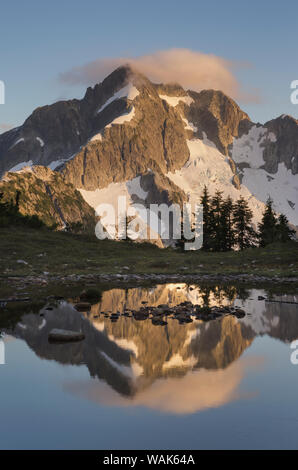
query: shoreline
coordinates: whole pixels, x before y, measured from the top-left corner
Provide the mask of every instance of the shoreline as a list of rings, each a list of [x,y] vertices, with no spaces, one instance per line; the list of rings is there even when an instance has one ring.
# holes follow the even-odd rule
[[[120,284],[135,283],[140,284],[145,282],[162,283],[169,283],[173,282],[178,283],[182,282],[187,284],[205,282],[218,282],[225,283],[234,282],[241,283],[250,282],[257,283],[288,284],[292,285],[296,283],[298,288],[298,277],[267,276],[259,274],[244,273],[234,274],[224,274],[218,273],[214,274],[196,274],[198,273],[190,274],[175,273],[170,274],[158,273],[123,273],[111,274],[107,273],[97,274],[76,274],[49,276],[51,275],[31,276],[20,276],[16,275],[10,276],[0,277],[2,285],[16,284],[23,283],[27,285],[46,284],[46,285],[58,283],[74,283],[88,281],[93,281],[103,283],[122,283]]]

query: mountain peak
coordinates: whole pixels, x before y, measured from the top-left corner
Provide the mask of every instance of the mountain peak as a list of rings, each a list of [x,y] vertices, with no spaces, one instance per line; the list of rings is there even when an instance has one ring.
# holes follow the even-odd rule
[[[97,195],[110,194],[107,190],[110,184],[113,191],[127,190],[126,183],[141,180],[148,190],[152,201],[170,201],[168,194],[176,192],[172,199],[178,200],[183,190],[187,197],[199,198],[202,185],[206,184],[214,188],[221,188],[236,199],[242,191],[250,195],[251,208],[258,217],[262,209],[261,201],[266,200],[268,194],[272,194],[280,211],[286,214],[291,222],[298,225],[298,219],[295,210],[298,167],[298,132],[297,121],[289,116],[281,116],[263,125],[251,122],[248,115],[228,96],[219,90],[208,89],[197,92],[186,90],[177,83],[154,84],[129,64],[122,64],[100,83],[88,89],[83,99],[63,101],[37,109],[20,128],[8,132],[0,137],[0,175],[9,170],[15,172],[25,167],[36,165],[46,166],[61,173],[64,180],[83,192],[87,199],[86,192],[97,200]],[[156,175],[161,175],[159,185],[153,184],[153,176],[147,177],[149,169]],[[20,179],[36,176],[34,171],[18,173]],[[166,178],[170,179],[179,189],[173,192]],[[284,191],[276,193],[276,180]]]

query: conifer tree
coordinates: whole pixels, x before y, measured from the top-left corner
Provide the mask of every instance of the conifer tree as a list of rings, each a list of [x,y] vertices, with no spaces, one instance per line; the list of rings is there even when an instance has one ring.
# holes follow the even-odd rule
[[[211,209],[209,217],[210,221],[210,238],[211,242],[210,243],[212,251],[222,251],[223,236],[222,217],[223,201],[222,192],[216,191],[215,195],[211,201]]]
[[[211,245],[211,217],[210,196],[208,190],[206,185],[205,185],[201,199],[201,203],[203,207],[203,245],[202,249],[207,251],[210,249]]]
[[[228,198],[223,202],[222,211],[221,221],[222,229],[222,251],[231,251],[235,243],[235,232],[233,224],[233,215],[234,205],[233,201],[229,195]]]
[[[181,217],[180,222],[181,232],[180,239],[176,240],[176,245],[175,243],[176,249],[177,249],[183,252],[184,252],[184,246],[186,242],[186,240],[184,234],[184,228],[183,217]]]
[[[295,233],[295,230],[294,230],[289,227],[289,223],[287,218],[284,214],[280,214],[280,216],[278,217],[276,229],[277,235],[277,241],[279,241],[283,243],[290,241]]]
[[[258,235],[259,239],[259,243],[261,247],[265,247],[267,245],[276,241],[277,237],[277,218],[275,213],[273,209],[273,202],[270,196],[267,200],[265,208],[263,215],[262,220],[258,227],[259,231]]]
[[[235,243],[237,247],[241,250],[248,248],[255,245],[256,239],[256,233],[253,227],[252,222],[253,215],[250,209],[246,200],[241,196],[236,202],[234,206],[233,214],[233,218],[235,233]]]

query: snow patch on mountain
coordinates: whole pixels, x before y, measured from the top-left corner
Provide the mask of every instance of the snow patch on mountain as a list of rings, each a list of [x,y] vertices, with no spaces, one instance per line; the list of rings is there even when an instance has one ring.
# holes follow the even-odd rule
[[[25,141],[25,140],[24,138],[20,138],[15,142],[14,143],[9,149],[10,150],[20,143]]]
[[[128,203],[132,202],[132,201],[125,182],[120,183],[110,183],[106,188],[93,190],[94,191],[83,190],[85,189],[79,189],[80,193],[88,204],[95,209],[101,204],[111,204],[117,211],[118,201],[119,196],[125,196]]]
[[[105,323],[103,322],[93,322],[93,324],[92,324],[95,329],[100,332],[104,332],[105,330]]]
[[[129,340],[125,338],[117,338],[113,335],[111,334],[106,335],[108,336],[109,340],[113,342],[119,347],[131,353],[137,358],[139,354],[138,347],[134,341],[133,340]]]
[[[33,164],[33,162],[32,160],[28,160],[30,161],[22,162],[20,163],[11,168],[8,172],[19,172],[24,170],[28,168],[31,168]]]
[[[139,176],[125,182],[117,183],[111,183],[106,187],[101,189],[97,189],[93,191],[88,191],[83,189],[79,189],[80,192],[85,200],[89,205],[95,209],[101,204],[111,204],[114,208],[117,212],[118,202],[118,198],[121,196],[126,196],[127,206],[133,204],[132,196],[134,195],[143,200],[147,197],[148,192],[146,192],[141,188],[140,181],[141,177]]]
[[[212,141],[208,139],[207,135],[203,130],[202,135],[203,135],[203,139],[202,140],[205,145],[213,148],[217,149],[216,145]]]
[[[133,101],[139,94],[139,92],[137,88],[130,83],[124,87],[117,92],[104,103],[106,104],[102,105],[97,111],[97,114],[101,113],[106,107],[114,101],[118,99],[126,98],[131,101]]]
[[[102,134],[100,133],[98,133],[94,135],[90,140],[90,142],[98,141],[102,141]]]
[[[193,355],[185,359],[183,359],[181,355],[178,353],[176,353],[167,361],[162,366],[163,370],[173,369],[178,368],[192,368],[197,362],[197,360]]]
[[[147,192],[143,190],[140,183],[141,181],[141,176],[137,176],[137,177],[133,179],[126,182],[126,184],[128,191],[131,196],[135,195],[140,199],[145,200],[148,194],[148,190]]]
[[[104,357],[107,362],[114,368],[123,375],[131,379],[135,379],[143,373],[143,369],[136,363],[131,363],[130,366],[126,366],[118,363],[115,361],[103,351],[98,351],[101,356]]]
[[[284,163],[279,163],[277,173],[271,174],[261,168],[244,168],[242,182],[255,197],[265,202],[270,195],[274,203],[274,209],[279,213],[284,213],[288,218],[290,222],[297,226],[298,224],[298,175],[293,175],[290,169],[287,169]]]
[[[284,213],[292,224],[298,225],[298,214],[297,210],[298,204],[298,175],[293,175],[290,169],[287,169],[284,163],[279,163],[277,173],[270,173],[263,168],[265,164],[263,156],[264,148],[266,144],[276,142],[276,137],[273,132],[269,132],[267,128],[254,125],[249,132],[240,138],[234,140],[231,152],[231,157],[236,164],[245,164],[240,171],[242,178],[242,185],[247,187],[254,197],[264,202],[270,197],[273,199],[275,209],[277,213]]]
[[[175,107],[181,102],[183,102],[188,105],[190,105],[194,100],[189,96],[176,96],[178,97],[165,95],[160,94],[159,96],[161,99],[166,101],[170,106]]]
[[[142,176],[138,176],[129,181],[118,183],[111,183],[105,188],[89,191],[82,189],[78,189],[84,199],[90,206],[94,208],[98,215],[103,215],[98,212],[103,209],[105,204],[113,207],[115,216],[111,213],[105,213],[102,220],[102,224],[111,237],[117,239],[117,234],[114,235],[115,222],[117,229],[118,221],[118,215],[125,209],[128,216],[133,218],[136,222],[137,227],[133,232],[128,226],[128,237],[135,240],[140,239],[150,239],[160,245],[158,218],[155,213],[150,212],[150,220],[148,220],[148,213],[146,207],[140,206],[140,202],[135,202],[135,197],[141,202],[146,199],[148,193],[142,189],[140,182]],[[122,207],[124,199],[121,202],[121,207],[118,206],[120,196],[125,198],[125,207]]]
[[[244,163],[248,164],[252,168],[258,168],[266,163],[263,158],[264,145],[266,141],[276,142],[276,137],[274,133],[270,132],[264,127],[255,125],[249,130],[248,134],[243,135],[242,137],[234,140],[233,145],[231,156],[235,163]]]
[[[256,223],[260,221],[264,207],[264,204],[253,196],[244,183],[239,191],[233,184],[232,181],[234,175],[228,160],[215,146],[213,142],[209,141],[205,133],[202,140],[198,139],[187,140],[187,144],[190,152],[190,158],[182,168],[173,172],[167,173],[167,177],[170,179],[188,195],[189,202],[193,204],[199,204],[205,184],[207,186],[210,194],[213,195],[217,190],[222,191],[224,197],[231,196],[234,201],[242,195],[246,199],[254,214],[254,218]]]
[[[130,111],[128,113],[124,113],[124,114],[114,119],[111,123],[106,126],[106,128],[110,128],[113,125],[121,125],[125,123],[126,122],[130,122],[133,118],[135,115],[135,109],[133,106]]]
[[[185,128],[186,130],[190,130],[197,133],[198,129],[193,123],[188,121],[186,118],[182,118],[182,119],[185,124]]]
[[[41,147],[44,147],[45,143],[44,142],[40,137],[36,137],[36,139],[39,143]]]
[[[201,333],[201,330],[199,326],[195,326],[195,328],[191,330],[187,330],[186,337],[185,342],[184,340],[183,348],[187,348],[191,343],[199,338]]]
[[[60,160],[56,160],[51,162],[48,166],[51,170],[54,170],[64,163],[67,160],[61,159]]]
[[[61,158],[57,160],[53,161],[49,164],[47,165],[51,170],[55,170],[60,166],[64,164],[66,162],[70,160],[75,157],[76,154],[74,154],[67,158]]]

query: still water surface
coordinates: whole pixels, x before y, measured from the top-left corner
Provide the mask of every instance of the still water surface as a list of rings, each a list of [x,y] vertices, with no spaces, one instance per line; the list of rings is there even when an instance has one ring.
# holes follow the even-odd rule
[[[298,366],[291,363],[291,343],[298,338],[298,304],[285,302],[298,302],[298,295],[271,297],[284,302],[269,302],[258,297],[268,297],[265,291],[210,288],[180,284],[165,284],[150,288],[114,289],[104,292],[101,301],[92,307],[90,312],[77,312],[70,301],[61,301],[53,305],[46,304],[39,314],[25,314],[14,328],[3,328],[6,365],[0,365],[0,449],[221,449],[298,448]],[[154,307],[160,304],[177,305],[185,301],[201,305],[232,305],[242,307],[247,314],[243,319],[228,316],[207,322],[195,320],[191,323],[180,325],[174,318],[168,318],[167,326],[156,326],[149,320],[139,321],[122,315],[115,323],[99,312],[114,312],[140,308],[146,302]],[[49,330],[59,328],[84,331],[85,341],[69,344],[52,344],[48,342]]]

